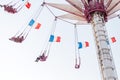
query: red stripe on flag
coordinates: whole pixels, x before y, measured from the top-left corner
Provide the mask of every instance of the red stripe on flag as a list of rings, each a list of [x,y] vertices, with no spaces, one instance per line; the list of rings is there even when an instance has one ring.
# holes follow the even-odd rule
[[[29,9],[31,7],[31,3],[27,2],[25,6]]]
[[[112,42],[112,43],[116,42],[116,38],[114,37],[111,38]]]
[[[58,37],[57,35],[56,42],[60,42],[61,41],[61,37],[59,35]]]
[[[38,22],[35,28],[35,29],[39,29],[41,26],[40,22],[39,24]]]
[[[89,42],[86,41],[85,43],[85,47],[89,47]]]

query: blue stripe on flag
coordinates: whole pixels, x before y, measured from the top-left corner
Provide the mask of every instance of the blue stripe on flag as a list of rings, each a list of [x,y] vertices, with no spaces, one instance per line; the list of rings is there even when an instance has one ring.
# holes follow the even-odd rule
[[[78,42],[78,49],[82,48],[83,46],[81,42]]]
[[[49,42],[53,42],[54,40],[54,35],[50,35]]]
[[[36,22],[32,19],[31,19],[28,25],[30,26],[34,26],[32,25]]]
[[[108,46],[110,44],[108,40],[106,40]]]

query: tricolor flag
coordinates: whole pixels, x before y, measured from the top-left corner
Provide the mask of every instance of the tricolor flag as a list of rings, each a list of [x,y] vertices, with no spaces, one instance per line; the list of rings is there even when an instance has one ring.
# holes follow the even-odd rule
[[[50,35],[49,42],[55,42],[53,41],[57,42],[61,42],[61,37],[59,36],[55,37],[54,35]]]
[[[116,42],[116,38],[115,37],[111,37],[111,39],[112,43]]]
[[[80,49],[84,47],[89,47],[89,42],[85,41],[84,43],[80,42],[78,42],[78,49]]]
[[[40,22],[39,24],[38,22],[37,25],[36,24],[35,29],[39,29],[41,26]]]
[[[28,2],[24,5],[29,9],[31,7],[31,3]]]

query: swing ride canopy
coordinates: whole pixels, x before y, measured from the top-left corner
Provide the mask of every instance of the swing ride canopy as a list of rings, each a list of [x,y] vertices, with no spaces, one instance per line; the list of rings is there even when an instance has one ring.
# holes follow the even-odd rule
[[[91,22],[92,18],[92,13],[94,13],[96,11],[101,12],[103,15],[105,21],[107,22],[107,20],[117,17],[118,15],[114,13],[117,12],[120,8],[120,0],[67,0],[65,1],[69,3],[70,4],[62,4],[52,3],[44,2],[43,0],[43,4],[41,4],[40,8],[38,10],[28,23],[25,28],[25,29],[16,33],[16,35],[9,39],[15,42],[21,43],[26,38],[29,33],[31,29],[34,25],[36,21],[36,20],[40,14],[43,7],[45,5],[48,9],[55,17],[56,18],[62,19],[62,20],[66,19],[69,20],[73,20],[78,21],[73,24],[80,25],[86,25]],[[5,9],[7,9],[8,12],[15,12],[14,11],[14,9],[16,10],[17,8],[15,8],[13,7],[18,4],[20,5],[20,7],[19,5],[20,9],[25,5],[29,10],[31,4],[27,1],[30,1],[28,0],[23,1],[19,0],[15,2],[12,2],[14,1],[8,3],[7,5],[4,5]],[[56,16],[54,14],[47,6],[49,6],[54,7],[63,11],[67,12],[67,13],[62,15]],[[36,30],[38,28],[39,30],[40,24],[37,24]],[[9,11],[9,7],[10,7],[10,11]],[[17,10],[17,12],[18,11],[20,10]],[[18,3],[22,3],[20,4]]]
[[[120,11],[120,0],[66,0],[66,2],[70,3],[68,4],[64,4],[50,3],[44,2],[45,4],[55,8],[59,9],[63,11],[67,12],[69,13],[65,14],[58,16],[56,16],[63,19],[67,19],[79,21],[75,24],[82,25],[87,24],[89,23],[91,19],[91,15],[90,14],[96,11],[98,11],[104,14],[104,19],[106,22],[109,18],[110,19],[117,17],[118,15],[114,13],[117,12],[119,9]]]

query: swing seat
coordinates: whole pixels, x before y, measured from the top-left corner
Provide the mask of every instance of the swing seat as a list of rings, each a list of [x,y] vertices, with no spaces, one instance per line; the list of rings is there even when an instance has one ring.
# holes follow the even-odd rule
[[[40,55],[40,61],[46,61],[47,57],[47,56],[42,55],[41,57]]]
[[[22,35],[21,37],[19,36],[15,37],[13,37],[9,39],[9,40],[19,43],[23,43],[21,42],[25,39],[24,38]]]
[[[75,66],[76,69],[79,69],[80,67],[79,63],[78,65],[77,63]]]
[[[24,39],[24,37],[22,35],[21,37],[19,36],[17,40],[17,42],[22,43],[22,42]]]
[[[14,9],[12,5],[4,5],[4,10],[10,13],[14,13],[12,14],[17,13],[17,11],[15,7]]]
[[[22,42],[24,39],[24,37],[22,36],[18,36],[17,38],[16,36],[15,42],[22,43]]]

